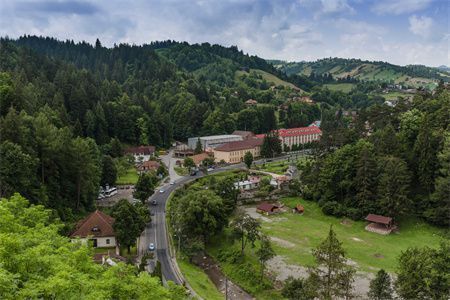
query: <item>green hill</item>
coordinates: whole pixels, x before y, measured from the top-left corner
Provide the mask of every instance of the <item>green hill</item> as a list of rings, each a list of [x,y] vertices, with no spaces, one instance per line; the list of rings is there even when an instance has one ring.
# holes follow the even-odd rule
[[[275,68],[284,72],[288,75],[296,74],[309,76],[330,74],[334,79],[339,80],[351,79],[359,81],[371,81],[386,82],[392,84],[399,84],[415,88],[422,87],[432,89],[436,86],[439,80],[450,81],[450,74],[444,70],[436,68],[427,67],[422,65],[416,65],[400,66],[391,64],[386,62],[370,61],[365,61],[358,59],[327,58],[311,62],[293,62],[271,61]]]

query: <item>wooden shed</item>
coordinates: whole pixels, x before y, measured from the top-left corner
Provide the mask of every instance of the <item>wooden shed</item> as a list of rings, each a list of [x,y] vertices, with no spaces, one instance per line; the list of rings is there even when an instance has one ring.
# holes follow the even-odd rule
[[[269,215],[279,212],[279,207],[276,205],[265,202],[264,202],[257,206],[256,210],[257,212],[262,214]]]
[[[364,228],[368,231],[376,233],[385,235],[390,234],[394,229],[395,231],[396,227],[393,222],[393,219],[389,217],[374,214],[370,214],[364,219],[369,222],[371,222]]]

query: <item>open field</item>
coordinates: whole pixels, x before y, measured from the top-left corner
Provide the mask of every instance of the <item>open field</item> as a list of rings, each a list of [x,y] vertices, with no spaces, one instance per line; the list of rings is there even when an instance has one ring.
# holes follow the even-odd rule
[[[274,83],[275,85],[279,85],[292,88],[297,88],[294,84],[290,83],[279,78],[274,75],[258,69],[250,69],[250,72],[254,72],[262,76],[263,79],[270,83]],[[236,71],[236,77],[239,77],[245,74],[248,75],[249,73],[242,71]]]
[[[282,161],[267,162],[263,165],[258,165],[256,169],[263,171],[269,172],[281,175],[285,174],[289,166],[289,164],[293,161],[284,160],[280,160]],[[297,157],[296,164],[302,161],[307,161],[307,157],[305,156]]]
[[[179,259],[177,262],[185,278],[194,291],[201,297],[204,299],[220,300],[225,297],[218,291],[216,287],[206,274],[201,269],[184,259]]]
[[[349,93],[353,88],[356,85],[352,83],[338,83],[336,84],[324,84],[324,87],[328,88],[329,90],[336,91],[341,91],[345,93]]]
[[[278,239],[283,242],[274,243],[274,247],[278,255],[286,257],[288,263],[305,266],[314,264],[311,250],[319,244],[327,235],[330,225],[332,225],[347,254],[347,257],[356,263],[360,271],[374,272],[381,268],[391,272],[395,271],[399,255],[409,247],[438,247],[440,240],[440,236],[444,234],[444,230],[438,229],[422,222],[410,219],[400,222],[399,233],[385,236],[365,231],[366,221],[348,221],[343,223],[342,219],[324,215],[318,205],[314,202],[305,201],[298,198],[286,198],[281,202],[291,207],[300,202],[305,208],[305,213],[301,215],[288,212],[268,217],[262,223],[263,231],[270,236]]]
[[[126,172],[117,178],[116,184],[119,185],[134,185],[137,183],[139,176],[134,166],[131,166],[130,168],[126,170]]]

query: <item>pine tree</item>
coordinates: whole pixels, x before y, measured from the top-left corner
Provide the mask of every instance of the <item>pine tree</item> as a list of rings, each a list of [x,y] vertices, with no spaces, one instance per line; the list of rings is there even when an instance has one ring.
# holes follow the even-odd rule
[[[199,137],[196,143],[196,146],[194,152],[195,154],[199,154],[203,152],[203,148],[202,144],[200,140],[200,139]]]
[[[441,226],[450,227],[450,154],[450,133],[447,133],[444,138],[444,143],[442,151],[438,155],[439,166],[440,166],[438,174],[435,180],[434,192],[431,196],[429,206],[424,213],[424,216],[433,223]]]
[[[391,279],[389,275],[384,269],[380,269],[377,274],[375,278],[370,282],[370,289],[368,293],[368,295],[369,299],[374,300],[389,300],[393,299],[393,290],[391,282]]]
[[[407,212],[410,208],[411,204],[408,196],[410,191],[410,174],[404,161],[398,158],[390,156],[384,159],[381,165],[382,173],[380,177],[378,189],[379,201],[378,205],[382,214],[384,214],[395,218]]]
[[[311,280],[316,282],[319,298],[329,300],[340,297],[351,298],[351,290],[355,270],[346,264],[345,252],[342,247],[342,243],[337,239],[336,235],[331,226],[327,237],[317,248],[312,251],[317,265],[309,270]]]
[[[357,164],[357,173],[355,179],[355,184],[357,191],[356,198],[357,204],[362,214],[366,214],[375,211],[376,207],[376,189],[377,169],[376,162],[374,157],[373,148],[371,144],[368,145],[364,145],[360,153],[359,161],[358,159]]]

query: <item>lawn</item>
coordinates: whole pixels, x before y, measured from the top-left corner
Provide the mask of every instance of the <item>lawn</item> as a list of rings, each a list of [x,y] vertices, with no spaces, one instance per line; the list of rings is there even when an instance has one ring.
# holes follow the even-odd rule
[[[266,163],[263,165],[259,165],[259,170],[273,173],[282,175],[285,174],[289,166],[289,163],[286,161],[278,161],[274,162],[270,162]]]
[[[324,87],[328,88],[329,90],[336,91],[341,91],[345,93],[349,93],[354,87],[356,85],[352,83],[339,83],[335,84],[324,84]]]
[[[188,169],[183,167],[174,167],[175,172],[180,176],[184,176],[188,175]]]
[[[177,262],[184,277],[189,284],[196,293],[203,299],[221,300],[225,297],[217,289],[213,282],[209,278],[201,269],[184,259],[179,259]]]
[[[395,271],[399,255],[409,247],[422,247],[426,246],[433,247],[438,247],[442,235],[444,235],[444,231],[431,226],[420,221],[410,219],[400,222],[400,233],[385,236],[365,231],[366,222],[360,221],[356,222],[352,221],[342,224],[342,219],[324,215],[318,205],[314,202],[303,201],[298,198],[284,198],[283,203],[290,207],[300,202],[305,208],[305,213],[300,215],[289,212],[269,217],[272,222],[262,222],[263,231],[270,236],[276,237],[290,243],[288,248],[274,242],[274,248],[277,253],[287,258],[287,262],[304,266],[313,265],[314,261],[311,252],[327,235],[330,225],[332,225],[347,254],[348,258],[356,262],[360,270],[374,272],[381,268],[391,272]]]
[[[137,182],[139,177],[137,172],[134,166],[132,166],[128,168],[124,174],[122,174],[117,178],[116,183],[118,185],[135,185]]]

